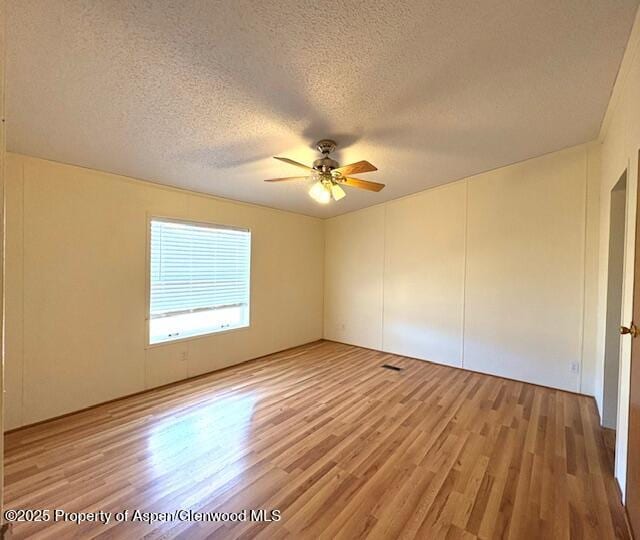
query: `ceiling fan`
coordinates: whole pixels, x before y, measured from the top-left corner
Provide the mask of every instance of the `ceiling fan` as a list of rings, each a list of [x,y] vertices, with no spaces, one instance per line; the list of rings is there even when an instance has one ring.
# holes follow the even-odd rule
[[[328,156],[336,149],[336,142],[325,138],[316,143],[316,147],[324,156],[315,160],[312,167],[307,166],[288,158],[280,157],[274,157],[276,159],[307,170],[308,174],[304,176],[277,178],[265,180],[267,182],[276,182],[294,180],[303,180],[310,179],[314,182],[309,191],[310,196],[319,203],[324,204],[330,202],[331,198],[337,201],[343,198],[346,194],[341,185],[377,192],[384,188],[384,184],[362,180],[348,175],[374,171],[378,169],[367,161],[361,161],[340,167],[338,162]]]

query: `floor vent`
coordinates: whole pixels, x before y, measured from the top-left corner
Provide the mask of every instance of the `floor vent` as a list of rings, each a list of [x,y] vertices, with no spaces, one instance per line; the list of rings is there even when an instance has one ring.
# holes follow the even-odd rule
[[[381,366],[383,367],[383,368],[396,371],[402,371],[403,368],[387,364],[385,364]]]

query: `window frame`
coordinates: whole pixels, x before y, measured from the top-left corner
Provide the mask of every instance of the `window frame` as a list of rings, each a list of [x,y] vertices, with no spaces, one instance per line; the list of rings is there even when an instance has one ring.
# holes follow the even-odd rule
[[[145,340],[144,349],[150,349],[195,340],[207,338],[217,335],[250,330],[252,323],[252,279],[253,257],[253,232],[250,227],[238,225],[224,224],[185,217],[168,216],[146,213],[146,253],[145,276],[145,294],[146,298],[145,307]],[[248,232],[250,236],[249,249],[249,301],[247,306],[248,314],[246,325],[230,328],[224,328],[197,335],[178,337],[174,339],[151,343],[150,326],[151,317],[150,312],[151,306],[151,221],[159,221],[204,227],[216,229],[227,229]]]

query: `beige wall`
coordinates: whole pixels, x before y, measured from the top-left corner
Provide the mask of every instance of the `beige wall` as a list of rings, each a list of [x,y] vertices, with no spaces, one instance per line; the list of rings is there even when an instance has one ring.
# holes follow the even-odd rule
[[[465,228],[467,187],[466,183],[456,183],[427,191],[418,196],[400,199],[387,204],[384,227],[385,241],[384,276],[384,323],[382,331],[384,350],[425,359],[435,358],[440,363],[462,367],[462,332],[465,260]]]
[[[321,220],[172,189],[100,172],[9,153],[7,175],[8,222],[7,301],[7,428],[28,424],[128,394],[189,377],[320,338],[322,334],[324,234]],[[147,221],[151,214],[248,227],[252,230],[251,327],[149,348],[145,346]]]
[[[467,270],[465,291],[464,366],[470,369],[574,391],[583,391],[580,385],[584,275],[585,217],[587,148],[579,147],[501,169],[469,179],[467,242]]]
[[[325,221],[325,300],[324,321],[325,335],[339,341],[375,349],[382,349],[382,296],[384,244],[384,207],[376,206]]]
[[[360,253],[327,261],[325,296],[325,337],[437,362],[589,394],[593,393],[595,358],[593,344],[582,337],[595,334],[597,265],[598,175],[588,169],[597,161],[598,148],[593,145],[582,145],[450,184],[326,222],[326,255],[348,253],[357,244]],[[355,281],[354,294],[343,276]]]
[[[624,264],[622,320],[628,325],[632,320],[633,269],[635,248],[636,203],[638,180],[638,153],[640,146],[640,13],[638,12],[628,45],[602,128],[600,138],[602,145],[600,215],[599,289],[598,332],[598,368],[596,374],[596,399],[602,412],[603,392],[603,382],[607,294],[611,190],[627,169],[627,198],[626,205],[627,215]],[[621,339],[619,377],[619,390],[615,472],[624,494],[626,479],[630,361],[630,339]]]

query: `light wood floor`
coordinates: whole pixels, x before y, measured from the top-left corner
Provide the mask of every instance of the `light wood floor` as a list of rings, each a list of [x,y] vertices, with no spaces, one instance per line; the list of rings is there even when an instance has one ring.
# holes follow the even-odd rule
[[[73,538],[336,538],[576,538],[629,538],[592,399],[562,392],[330,342],[321,342],[280,353],[201,378],[111,403],[61,419],[9,434],[6,438],[6,507],[118,512],[125,509],[164,512],[190,508],[202,511],[238,511],[246,508],[279,509],[283,515],[280,522],[116,524],[16,524],[12,537]],[[403,367],[396,372],[379,367],[385,362]]]

